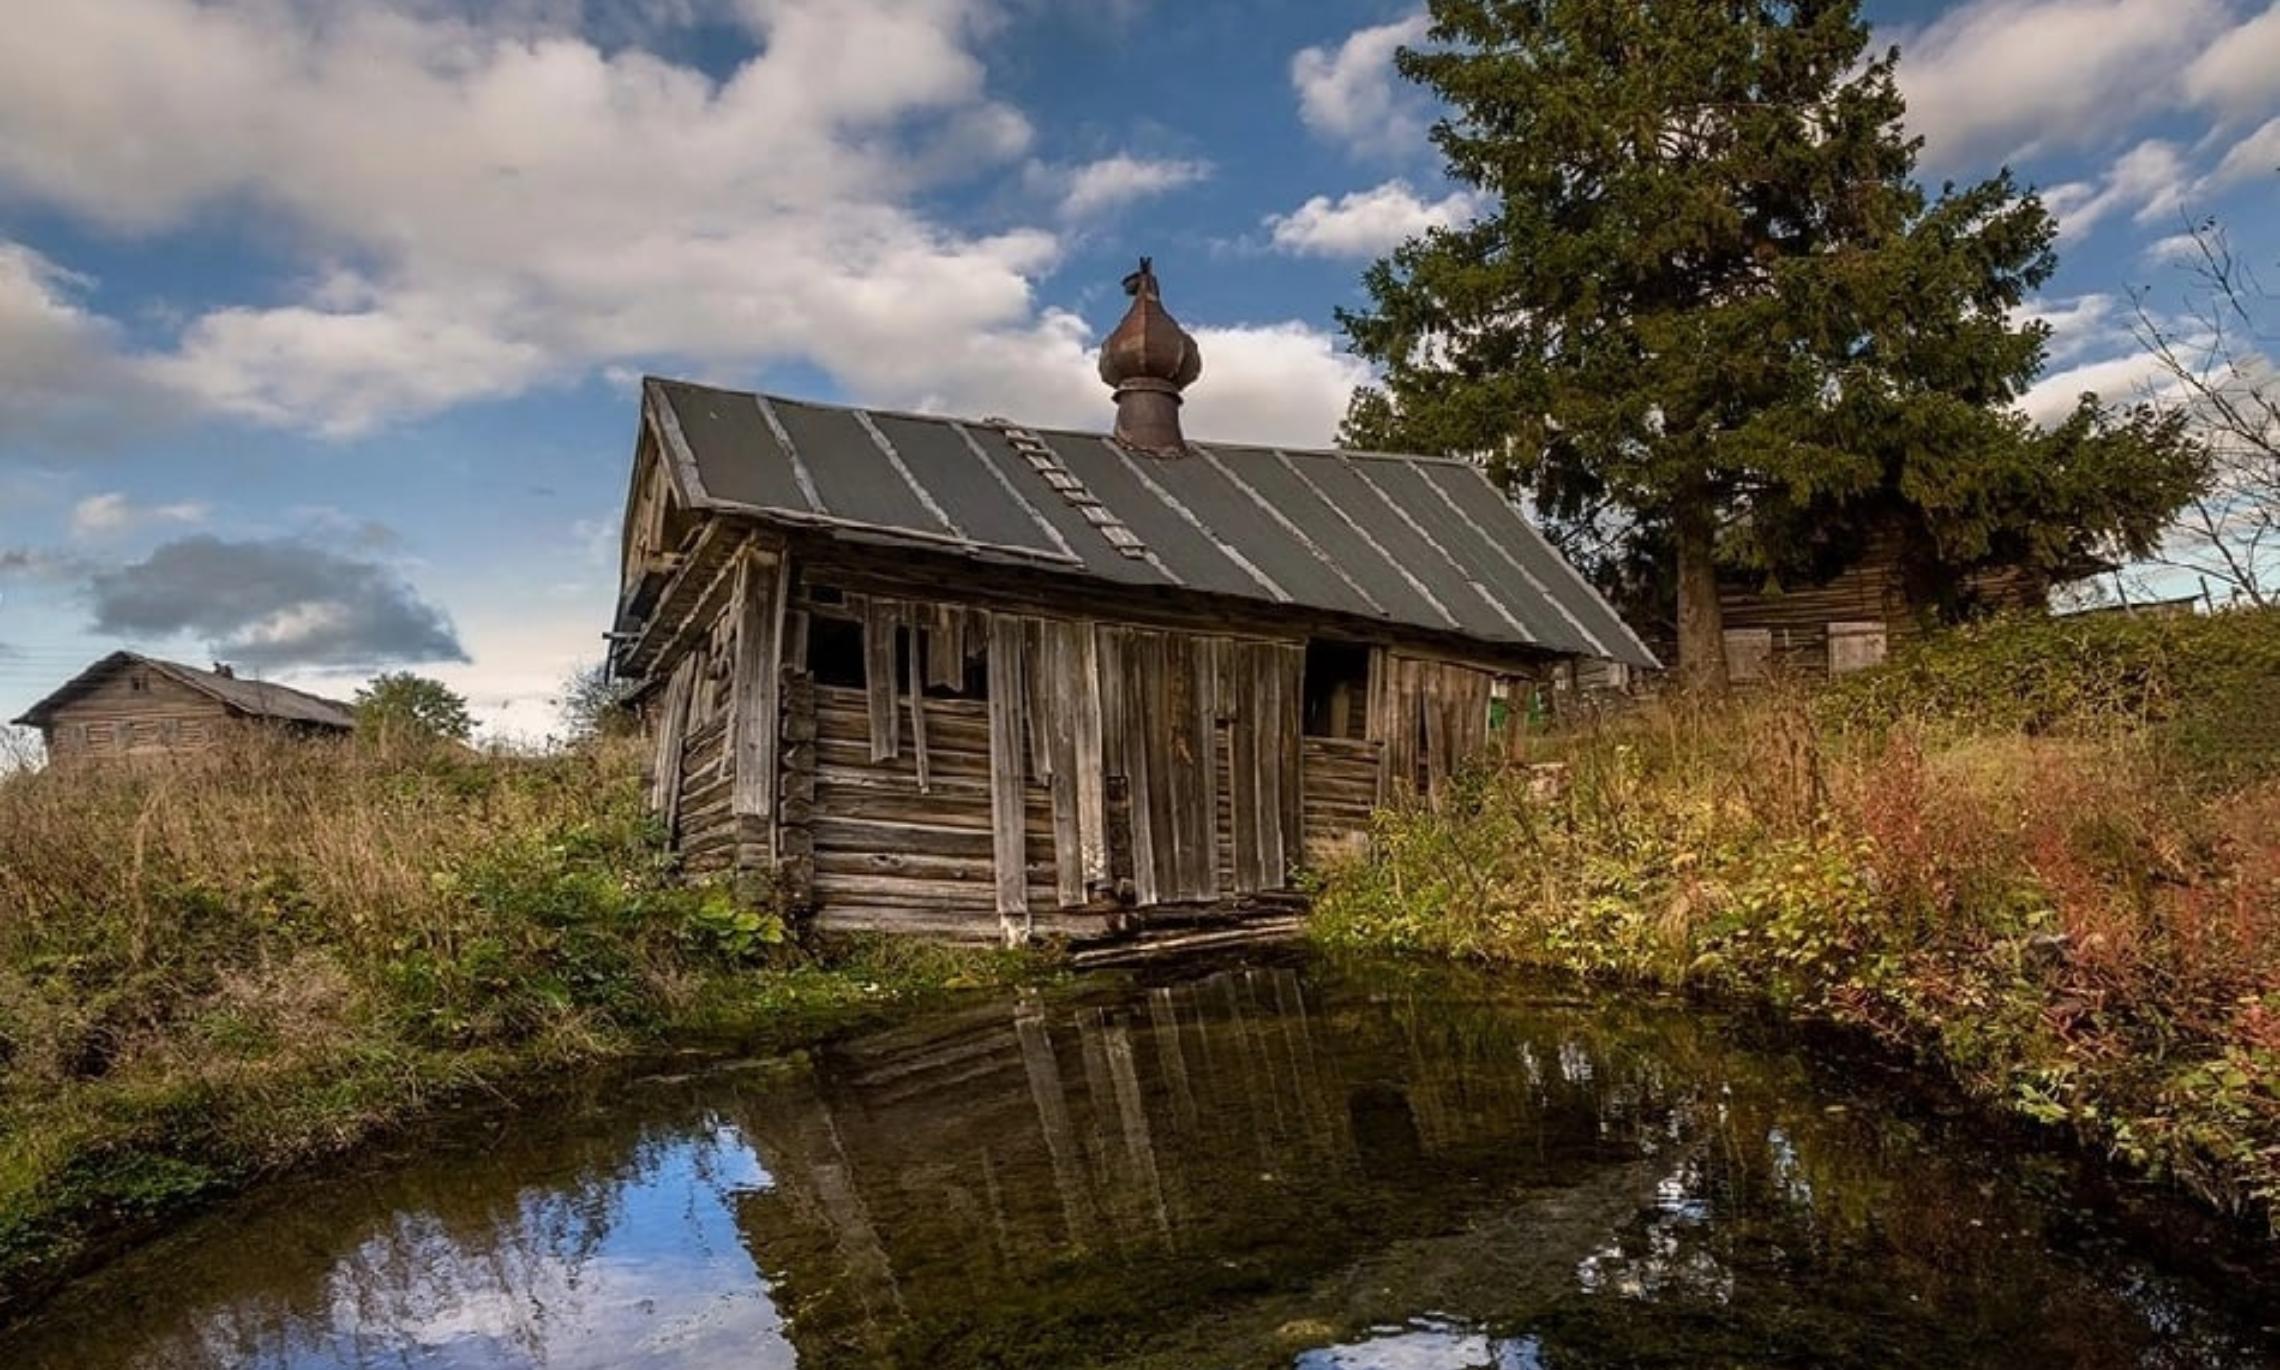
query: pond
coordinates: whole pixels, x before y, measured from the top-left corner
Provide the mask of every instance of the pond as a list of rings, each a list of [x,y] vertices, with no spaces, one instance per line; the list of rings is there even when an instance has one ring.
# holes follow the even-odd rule
[[[468,1118],[348,1172],[282,1182],[215,1211],[74,1288],[0,1346],[6,1366],[1286,1367],[1290,1370],[1440,1370],[1633,1365],[2216,1366],[2269,1363],[2280,1333],[2255,1311],[2270,1271],[2175,1208],[2118,1213],[2062,1160],[2021,1150],[1857,1060],[1836,1067],[1796,1042],[1687,1004],[1396,966],[1340,967],[1295,960],[1218,966],[957,1007],[831,1043],[789,1061],[737,1062],[613,1083],[542,1107]]]

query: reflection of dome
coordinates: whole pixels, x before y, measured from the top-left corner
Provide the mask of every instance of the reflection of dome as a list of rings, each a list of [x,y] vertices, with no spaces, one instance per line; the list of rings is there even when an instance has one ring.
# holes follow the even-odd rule
[[[1124,445],[1161,455],[1176,455],[1186,450],[1178,419],[1179,392],[1198,378],[1203,364],[1195,341],[1164,309],[1150,258],[1142,258],[1138,270],[1123,280],[1124,289],[1134,298],[1125,316],[1100,347],[1099,373],[1104,382],[1114,387],[1118,412],[1114,435]]]
[[[1105,383],[1120,388],[1134,381],[1150,379],[1182,390],[1200,376],[1202,362],[1196,342],[1162,306],[1159,286],[1152,269],[1152,259],[1142,257],[1138,270],[1124,279],[1123,288],[1134,299],[1127,313],[1101,346],[1099,373]]]

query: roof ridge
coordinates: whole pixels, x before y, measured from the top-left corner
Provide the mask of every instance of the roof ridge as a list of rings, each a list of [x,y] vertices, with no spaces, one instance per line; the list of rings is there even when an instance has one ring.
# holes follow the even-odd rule
[[[846,400],[824,400],[757,389],[741,389],[649,374],[643,384],[705,390],[774,404],[790,404],[845,413],[932,423],[947,423],[1001,429],[1010,424],[1030,433],[1094,439],[1113,438],[1111,430],[1047,424],[1024,424],[1003,416],[984,417],[865,404]],[[1479,463],[1466,457],[1421,453],[1404,453],[1325,446],[1312,446],[1205,438],[1191,440],[1224,450],[1280,452],[1296,455],[1449,464],[1479,471]]]

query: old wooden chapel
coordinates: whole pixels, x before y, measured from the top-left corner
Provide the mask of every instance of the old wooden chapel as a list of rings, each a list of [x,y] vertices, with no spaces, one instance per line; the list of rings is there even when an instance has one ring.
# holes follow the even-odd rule
[[[1489,739],[1497,698],[1563,662],[1597,659],[1652,666],[1648,650],[1475,467],[1453,459],[1196,443],[1180,432],[1180,394],[1202,370],[1195,343],[1166,312],[1147,261],[1124,283],[1133,302],[1099,354],[1117,412],[1109,435],[829,406],[655,379],[647,380],[622,539],[622,587],[609,657],[654,738],[652,797],[690,871],[774,871],[821,925],[975,937],[1092,936],[1243,909],[1288,892],[1306,859],[1362,837],[1373,806],[1439,786]]]

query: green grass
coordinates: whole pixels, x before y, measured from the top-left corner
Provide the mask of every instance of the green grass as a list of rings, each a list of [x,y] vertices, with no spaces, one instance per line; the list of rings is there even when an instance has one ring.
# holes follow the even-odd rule
[[[245,741],[200,764],[67,775],[26,773],[0,783],[0,1052],[0,1316],[122,1244],[255,1177],[331,1155],[471,1097],[534,1090],[566,1068],[693,1045],[786,1046],[931,996],[1052,974],[1043,958],[870,940],[819,949],[795,945],[761,892],[684,885],[664,855],[642,801],[637,754],[623,744],[537,758],[476,755],[457,749]]]
[[[1597,979],[1680,985],[1767,1001],[1796,1015],[1858,1026],[1946,1071],[1978,1096],[2078,1135],[2225,1208],[2273,1215],[2280,1200],[2280,614],[1996,624],[1930,642],[1885,669],[1814,696],[1776,695],[1708,709],[1677,702],[1532,744],[1522,763],[1560,763],[1564,786],[1546,795],[1541,773],[1515,763],[1480,771],[1443,804],[1380,815],[1375,856],[1326,873],[1311,928],[1323,943],[1551,967]]]

